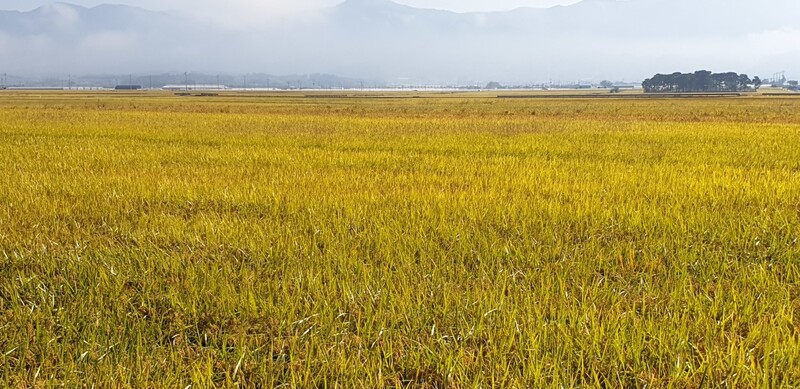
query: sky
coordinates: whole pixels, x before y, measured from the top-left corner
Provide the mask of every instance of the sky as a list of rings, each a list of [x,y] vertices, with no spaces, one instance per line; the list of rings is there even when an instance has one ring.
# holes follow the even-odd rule
[[[353,0],[342,7],[330,8],[343,0],[61,0],[83,6],[116,3],[158,11],[173,10],[170,14],[149,13],[118,7],[91,11],[56,5],[32,14],[6,14],[0,26],[0,72],[37,75],[60,74],[143,74],[171,72],[303,74],[326,73],[356,78],[464,83],[494,81],[509,83],[591,80],[641,80],[654,74],[705,69],[721,72],[733,71],[766,77],[785,69],[789,77],[800,78],[800,0],[588,0],[571,7],[491,14],[455,14],[393,6],[385,0]],[[541,8],[575,4],[576,0],[392,0],[414,7],[458,11],[501,11],[522,7]],[[0,10],[30,10],[52,2],[42,0],[0,0]],[[759,10],[765,7],[783,10],[779,13],[740,10]],[[662,24],[653,14],[671,22]]]
[[[170,11],[176,14],[186,15],[232,28],[250,28],[262,25],[265,21],[278,22],[293,20],[314,20],[317,11],[337,5],[345,0],[0,0],[0,10],[14,10],[25,11],[56,2],[62,2],[90,7],[102,4],[121,4],[139,7],[156,11]],[[398,3],[420,8],[442,9],[457,12],[479,12],[506,11],[522,7],[543,8],[573,4],[581,0],[392,0]]]
[[[104,2],[139,6],[145,8],[155,10],[176,10],[206,13],[224,9],[286,11],[297,11],[334,5],[342,0],[189,0],[118,0],[114,1],[82,0],[62,0],[66,2],[86,6],[93,6]],[[578,0],[398,0],[399,3],[420,7],[451,10],[458,12],[507,10],[522,7],[548,7],[575,3]],[[52,2],[44,0],[0,0],[0,9],[13,10],[29,10]]]

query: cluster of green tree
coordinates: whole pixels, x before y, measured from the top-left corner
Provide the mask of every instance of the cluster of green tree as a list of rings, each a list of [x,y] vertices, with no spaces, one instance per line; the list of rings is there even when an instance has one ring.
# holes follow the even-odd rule
[[[761,86],[762,82],[758,76],[752,79],[744,73],[740,75],[734,72],[724,73],[714,73],[703,70],[685,74],[677,72],[669,75],[658,74],[651,78],[644,81],[642,85],[645,91],[649,93],[662,93],[666,92],[673,93],[700,92],[737,92],[757,89]]]

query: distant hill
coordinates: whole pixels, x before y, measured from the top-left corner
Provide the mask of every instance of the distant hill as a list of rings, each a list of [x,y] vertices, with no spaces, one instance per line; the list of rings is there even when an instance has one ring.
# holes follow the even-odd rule
[[[764,2],[749,0],[585,0],[573,5],[539,9],[525,8],[502,12],[462,13],[416,8],[400,5],[388,0],[347,0],[333,8],[329,14],[336,26],[353,28],[367,26],[387,30],[395,28],[421,28],[427,32],[434,31],[441,33],[546,33],[553,36],[568,33],[589,33],[595,36],[631,37],[631,35],[653,37],[690,36],[698,34],[727,36],[750,33],[778,27],[797,26],[797,15],[790,12],[763,12]],[[769,8],[778,10],[797,8],[794,0],[770,0]]]
[[[764,12],[764,3],[758,0],[585,0],[573,5],[541,9],[523,8],[507,12],[463,13],[414,8],[385,0],[348,0],[311,18],[277,25],[265,22],[260,28],[232,29],[178,15],[124,6],[106,5],[90,8],[58,3],[28,12],[0,11],[0,71],[37,73],[60,72],[138,72],[227,71],[283,73],[326,73],[405,80],[440,80],[510,81],[642,78],[657,73],[707,68],[766,73],[794,69],[800,61],[800,27],[793,12]],[[770,9],[800,9],[795,0],[770,0]]]
[[[35,34],[52,34],[55,39],[57,34],[66,34],[71,37],[99,31],[142,31],[143,29],[164,28],[177,18],[164,13],[150,11],[134,7],[118,5],[103,5],[92,8],[88,8],[64,3],[55,3],[51,5],[41,7],[29,12],[0,11],[0,30],[7,34],[21,36]]]

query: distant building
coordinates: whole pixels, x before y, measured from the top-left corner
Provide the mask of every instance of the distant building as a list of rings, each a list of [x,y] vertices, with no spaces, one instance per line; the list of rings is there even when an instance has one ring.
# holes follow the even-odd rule
[[[115,90],[141,90],[143,86],[139,85],[117,85],[115,88]]]
[[[228,90],[229,87],[222,85],[166,85],[161,88],[162,90],[171,91],[217,91]]]

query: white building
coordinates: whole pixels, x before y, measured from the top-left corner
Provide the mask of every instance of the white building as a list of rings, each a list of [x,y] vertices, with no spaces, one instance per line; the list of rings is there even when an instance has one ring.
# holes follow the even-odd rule
[[[231,89],[224,85],[167,85],[163,87],[162,86],[162,90],[173,91],[221,91]]]

